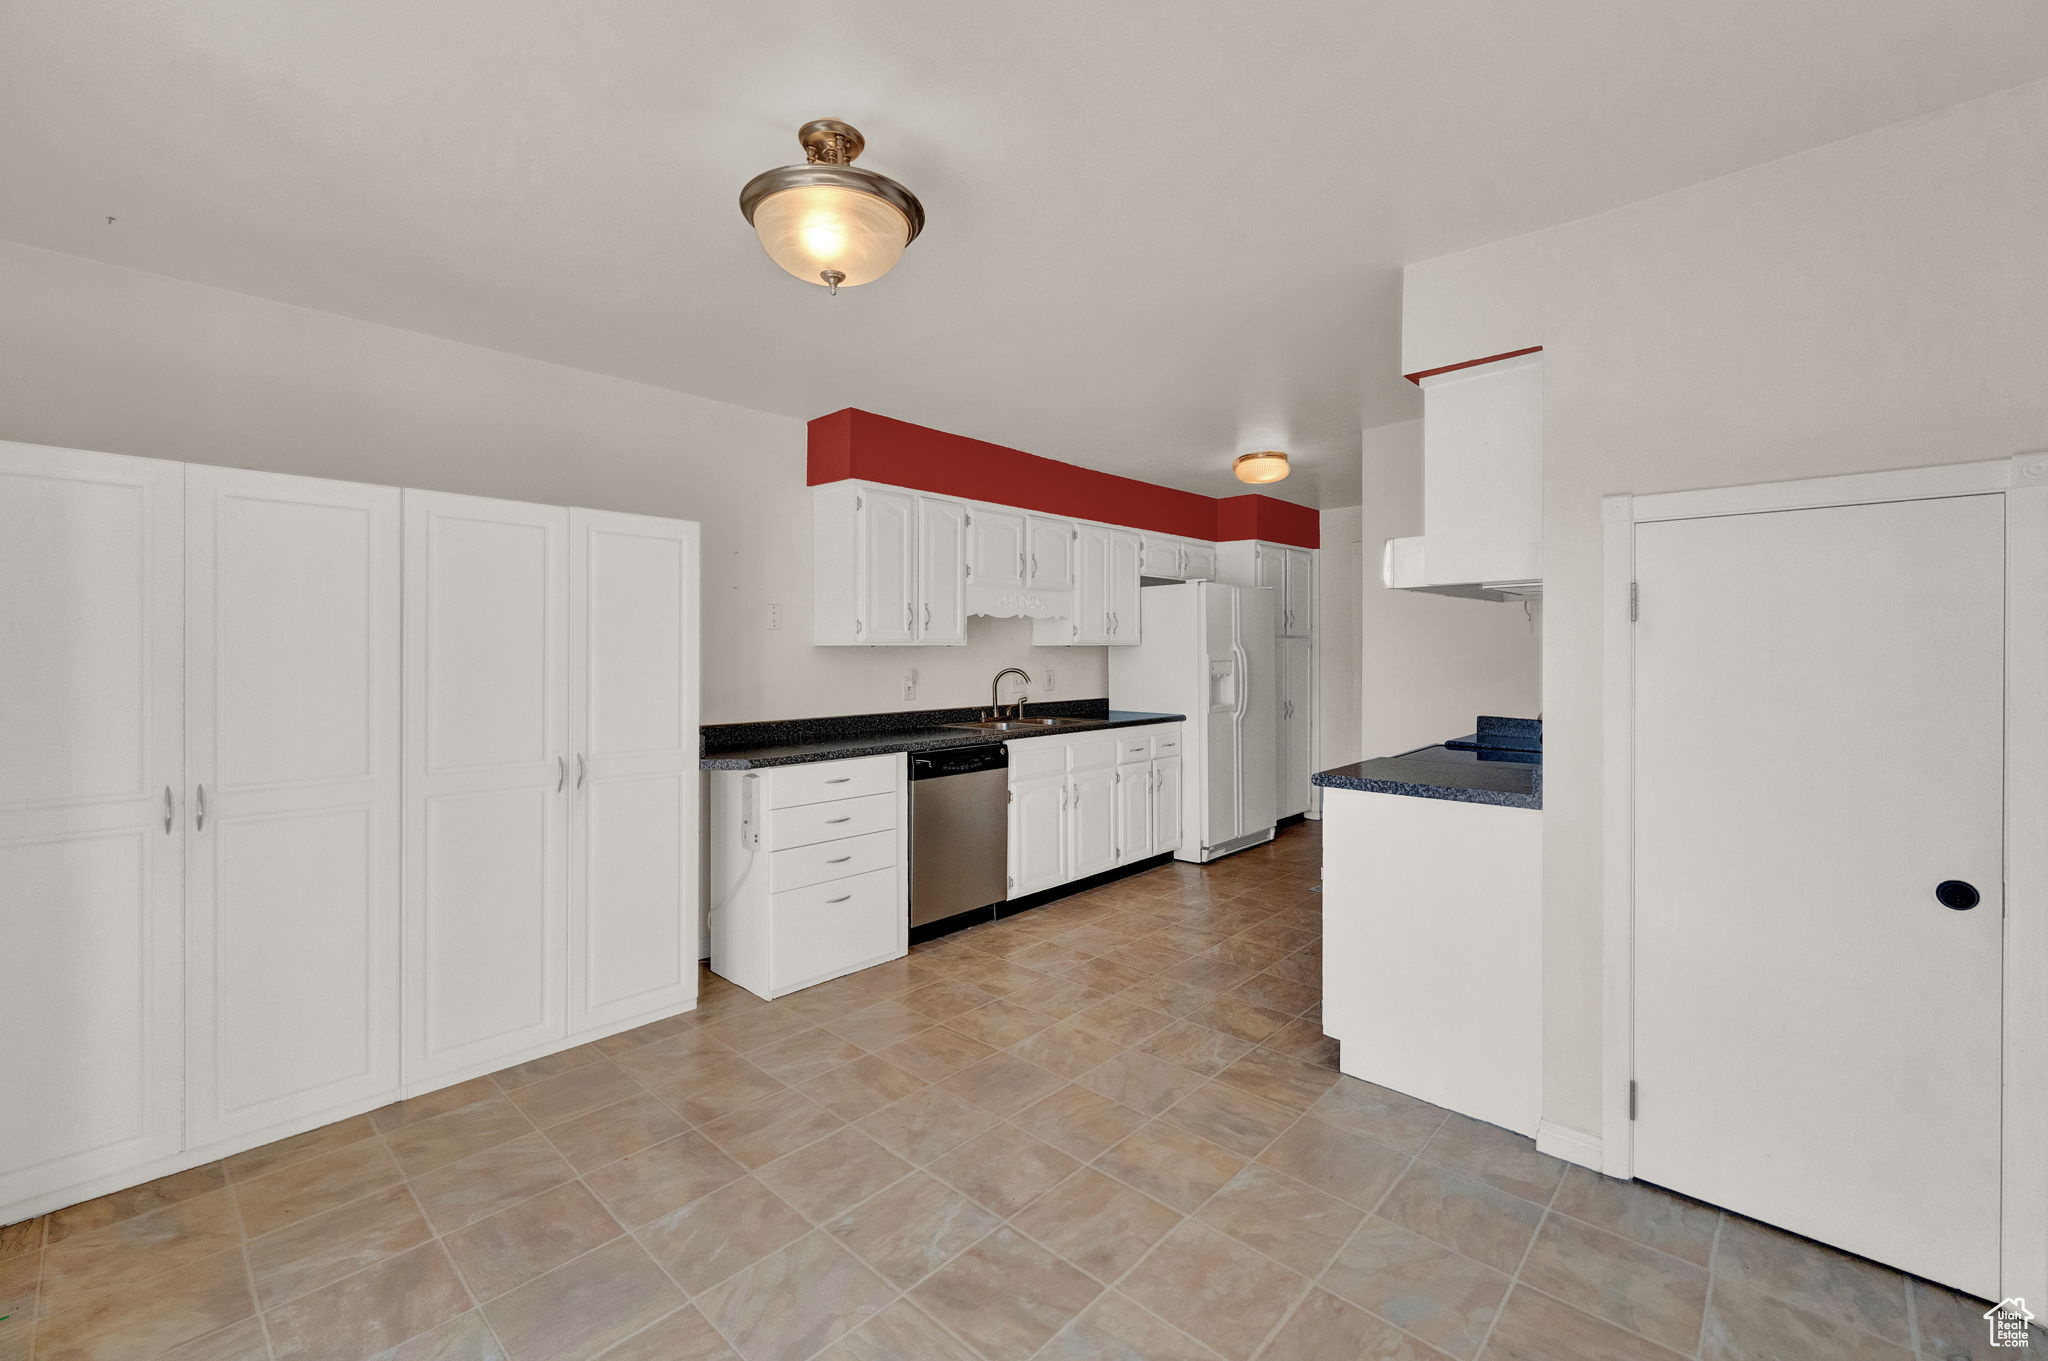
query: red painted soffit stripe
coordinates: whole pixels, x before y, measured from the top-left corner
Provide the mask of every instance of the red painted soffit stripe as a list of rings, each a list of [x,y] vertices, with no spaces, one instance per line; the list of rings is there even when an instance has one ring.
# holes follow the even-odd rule
[[[1410,381],[1418,384],[1425,378],[1459,370],[1488,364],[1541,351],[1543,347],[1539,345],[1415,372],[1403,375]]]
[[[807,481],[811,485],[857,479],[1173,535],[1213,541],[1250,537],[1310,548],[1318,547],[1319,512],[1260,494],[1217,499],[1074,465],[848,407],[809,422]]]

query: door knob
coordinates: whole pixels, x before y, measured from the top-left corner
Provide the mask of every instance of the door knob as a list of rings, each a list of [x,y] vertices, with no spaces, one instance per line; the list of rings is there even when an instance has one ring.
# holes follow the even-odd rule
[[[1981,894],[1971,883],[1959,880],[1945,880],[1936,886],[1934,893],[1937,902],[1946,908],[1956,911],[1966,911],[1974,908],[1981,902]]]

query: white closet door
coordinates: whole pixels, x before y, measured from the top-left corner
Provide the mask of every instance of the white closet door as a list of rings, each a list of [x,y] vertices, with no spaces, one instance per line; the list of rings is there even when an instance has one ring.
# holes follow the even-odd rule
[[[181,796],[182,464],[0,443],[0,765],[0,1029],[6,1061],[4,1097],[0,1097],[0,1223],[10,1205],[169,1154],[180,1146],[181,1038]]]
[[[2001,1160],[2006,568],[2003,497],[1979,496],[1797,510],[1638,525],[1634,545],[1641,609],[1634,636],[1634,983],[1635,1173],[1645,1179],[1982,1296],[1999,1294]],[[1976,895],[1945,900],[1944,882],[1975,885]]]
[[[698,969],[698,819],[699,533],[696,523],[578,509],[570,512],[572,804],[569,1003],[571,1031],[687,1006],[696,996]]]
[[[562,1036],[566,1025],[568,756],[567,509],[409,490],[405,491],[406,1082],[489,1068],[505,1058]]]
[[[400,493],[395,489],[192,465],[186,481],[186,782],[194,800],[187,812],[187,1141],[196,1147],[394,1092],[398,1082]]]

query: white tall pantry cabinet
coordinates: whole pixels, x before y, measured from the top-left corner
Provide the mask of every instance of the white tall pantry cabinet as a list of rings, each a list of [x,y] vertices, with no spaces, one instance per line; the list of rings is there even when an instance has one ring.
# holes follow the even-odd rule
[[[9,1098],[0,1104],[0,1223],[88,1198],[689,1007],[696,997],[698,527],[682,522],[2,443],[0,447],[0,913],[0,1032],[9,1038]]]
[[[192,791],[186,836],[186,1140],[195,1146],[265,1131],[389,1093],[397,1084],[399,922],[394,907],[400,861],[400,494],[398,489],[191,465],[186,472],[184,780]]]

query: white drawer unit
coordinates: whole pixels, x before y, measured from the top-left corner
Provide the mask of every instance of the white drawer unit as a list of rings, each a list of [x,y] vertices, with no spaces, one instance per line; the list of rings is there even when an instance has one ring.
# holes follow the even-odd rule
[[[897,838],[892,829],[857,837],[771,852],[770,889],[778,892],[863,873],[895,864],[897,860]]]
[[[897,754],[781,767],[761,773],[769,788],[767,808],[779,809],[831,800],[842,800],[898,790],[903,776],[903,758]]]
[[[712,971],[769,1000],[903,955],[908,946],[907,766],[901,754],[715,774],[711,775],[710,934]]]
[[[1010,744],[1009,899],[1021,898],[1179,848],[1180,841],[1180,754],[1183,724],[1176,722],[1103,732],[1013,740]]]
[[[780,847],[801,847],[820,842],[835,841],[894,828],[897,822],[896,801],[892,793],[884,792],[860,797],[809,804],[773,810],[767,818],[774,843]]]

